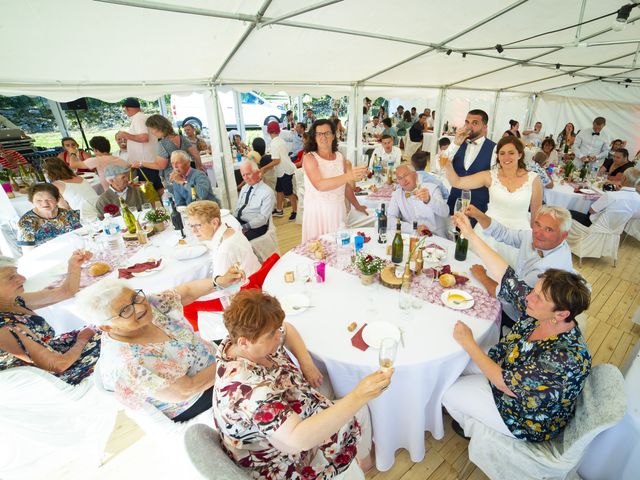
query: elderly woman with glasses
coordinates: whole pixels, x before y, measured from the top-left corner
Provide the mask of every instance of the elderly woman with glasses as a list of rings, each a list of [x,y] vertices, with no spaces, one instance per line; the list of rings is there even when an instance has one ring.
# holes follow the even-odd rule
[[[235,230],[223,222],[220,215],[220,209],[216,201],[202,200],[188,204],[187,209],[188,223],[197,239],[204,243],[209,248],[212,265],[212,277],[222,274],[232,266],[237,264],[248,277],[260,269],[260,263],[253,250],[250,243],[241,230]]]
[[[253,479],[329,479],[363,478],[359,463],[370,462],[371,434],[367,403],[380,395],[389,385],[393,369],[386,372],[377,371],[362,379],[353,390],[334,403],[316,389],[317,383],[304,367],[310,362],[302,340],[292,326],[282,322],[285,315],[277,299],[256,289],[238,292],[224,314],[224,323],[230,335],[220,343],[217,353],[217,366],[213,400],[214,419],[221,436],[222,447],[238,465],[249,470]],[[295,355],[300,365],[300,370],[288,355],[283,346]]]
[[[214,346],[196,335],[182,313],[183,306],[191,303],[201,296],[211,293],[213,289],[227,287],[240,281],[243,275],[238,269],[232,268],[213,282],[209,279],[197,280],[160,293],[147,295],[144,291],[132,289],[125,280],[107,279],[96,283],[85,289],[78,295],[77,306],[86,320],[96,324],[103,331],[100,359],[100,372],[105,389],[114,391],[118,400],[129,408],[139,409],[147,402],[154,406],[175,422],[189,420],[210,408],[215,371]]]
[[[355,196],[353,189],[354,182],[363,178],[367,172],[367,166],[360,166],[352,167],[351,162],[345,159],[338,150],[335,124],[329,120],[323,119],[314,122],[310,129],[303,159],[304,180],[305,184],[304,209],[302,232],[302,241],[305,242],[325,234],[336,231],[346,224],[347,214],[345,198],[359,211],[366,214],[366,208],[359,203]]]

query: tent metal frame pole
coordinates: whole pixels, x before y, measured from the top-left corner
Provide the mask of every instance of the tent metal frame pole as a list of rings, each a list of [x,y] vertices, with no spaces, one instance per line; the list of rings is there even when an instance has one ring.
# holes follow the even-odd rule
[[[357,165],[358,161],[357,148],[356,149],[358,130],[357,100],[358,94],[358,86],[354,83],[348,98],[348,125],[346,141],[347,145],[347,159],[352,161],[353,165]]]
[[[600,81],[600,78],[595,78],[589,80],[568,84],[562,86],[556,87],[538,92],[539,93],[550,93],[557,90],[561,90],[572,87],[582,86],[591,83],[595,82]],[[615,75],[623,75],[640,70],[640,68],[635,68],[620,72]]]
[[[242,139],[246,141],[246,131],[243,113],[241,98],[240,94],[235,88],[232,92],[233,98],[236,122],[236,127],[240,134]]]
[[[579,15],[578,24],[577,29],[576,27],[575,41],[578,42],[581,34],[582,21],[583,22],[586,4],[588,0],[582,0],[582,3]]]
[[[444,115],[444,106],[446,99],[446,94],[447,88],[440,88],[437,106],[439,112],[438,116],[437,125],[434,126],[438,138],[442,136],[442,130]],[[433,167],[432,170],[433,172]]]
[[[69,136],[69,128],[64,111],[62,109],[60,103],[52,100],[47,100],[50,108],[54,116],[54,118],[63,138]]]
[[[364,96],[365,86],[357,82],[354,84],[355,106],[355,123],[352,127],[354,137],[356,165],[357,165],[359,160],[363,157],[362,153],[363,149],[363,136],[362,134],[364,125],[362,123],[362,113],[364,105]]]
[[[640,53],[640,43],[638,43],[634,57],[632,64],[632,67],[636,67]]]
[[[537,103],[538,95],[534,94],[531,95],[526,115],[524,125],[525,123],[525,128],[527,128],[531,127],[531,122],[533,118],[535,111]]]
[[[158,102],[160,113],[162,116],[167,117],[169,112],[164,98],[164,95],[162,95],[158,97]]]
[[[284,20],[315,10],[329,6],[333,4],[342,2],[344,0],[325,0],[323,2],[296,10],[282,16],[274,18],[262,23],[257,26],[258,29],[273,24],[279,23]]]
[[[499,101],[500,101],[501,92],[502,91],[498,90],[495,97],[492,114],[490,118],[490,123],[489,132],[492,136],[493,137],[497,138],[494,131],[495,127],[496,118],[498,110]]]
[[[177,5],[170,5],[154,2],[146,2],[131,0],[92,0],[101,3],[153,10],[162,11],[173,13],[179,13],[216,18],[235,20],[249,22],[254,22],[257,18],[253,15],[242,14],[236,13],[230,13],[219,11],[190,7],[184,7]]]
[[[216,87],[211,87],[209,89],[211,96],[214,118],[217,124],[215,131],[216,140],[221,154],[222,179],[224,187],[224,195],[227,200],[227,204],[230,210],[234,209],[237,202],[237,192],[235,188],[230,189],[229,185],[231,180],[235,183],[235,178],[232,170],[230,176],[228,167],[232,165],[230,144],[226,132],[226,128],[219,101],[219,93]],[[235,196],[231,194],[235,192]]]
[[[360,81],[363,82],[393,69],[419,57],[443,47],[446,43],[456,39],[490,22],[527,2],[529,0],[518,0],[518,1],[493,14],[486,18],[447,38],[438,44],[411,56],[410,57],[384,69],[369,75]]]

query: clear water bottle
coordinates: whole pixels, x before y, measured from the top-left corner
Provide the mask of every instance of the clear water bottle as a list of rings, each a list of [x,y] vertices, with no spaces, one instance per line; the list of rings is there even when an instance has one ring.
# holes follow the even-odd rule
[[[165,189],[162,196],[162,203],[165,209],[165,210],[170,211],[171,207],[171,200],[170,202],[171,197],[172,197],[170,192],[166,189]]]
[[[107,245],[110,250],[119,252],[123,250],[124,246],[124,241],[122,237],[120,227],[118,223],[113,219],[112,215],[107,213],[104,217],[103,226],[103,230],[107,240]]]

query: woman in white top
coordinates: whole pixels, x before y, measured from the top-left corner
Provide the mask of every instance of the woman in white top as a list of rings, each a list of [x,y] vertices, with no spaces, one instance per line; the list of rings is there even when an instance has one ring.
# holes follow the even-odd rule
[[[366,213],[366,208],[359,204],[352,189],[352,183],[363,178],[367,172],[367,166],[360,166],[352,167],[351,163],[338,152],[335,124],[329,120],[323,119],[315,121],[309,131],[309,140],[303,160],[305,190],[302,231],[302,241],[305,242],[330,232],[334,232],[345,225],[347,214],[345,199],[349,200],[357,210]]]
[[[238,264],[243,273],[248,277],[260,269],[260,262],[253,251],[250,243],[241,231],[235,230],[221,221],[219,205],[212,201],[205,200],[193,202],[187,206],[188,223],[195,236],[209,247],[212,263],[212,274],[214,278],[218,275],[222,275],[230,269],[233,265]]]
[[[531,229],[531,222],[542,203],[542,185],[537,173],[527,171],[524,156],[524,146],[520,140],[513,136],[502,137],[496,146],[497,158],[497,166],[490,170],[463,177],[458,176],[449,161],[445,166],[446,175],[452,186],[461,189],[473,189],[487,186],[490,195],[488,208],[486,214],[496,221],[512,229],[521,230]],[[483,236],[483,240],[499,253],[510,265],[515,266],[518,252],[516,248],[497,242],[490,237]],[[482,229],[478,224],[475,229],[482,235]]]
[[[80,218],[82,222],[90,222],[96,220],[98,216],[95,206],[98,199],[98,195],[90,184],[81,177],[77,176],[65,162],[59,158],[51,157],[44,160],[44,170],[51,183],[57,187],[62,197],[60,201],[62,207],[80,211]]]

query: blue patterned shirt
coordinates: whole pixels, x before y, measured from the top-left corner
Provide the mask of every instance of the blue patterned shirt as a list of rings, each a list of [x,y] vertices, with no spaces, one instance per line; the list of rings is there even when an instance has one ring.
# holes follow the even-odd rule
[[[513,269],[509,266],[503,277],[498,295],[498,299],[511,303],[518,311],[520,317],[509,334],[504,337],[489,351],[489,355],[502,369],[503,378],[507,386],[517,397],[510,397],[491,384],[494,400],[504,422],[516,438],[532,441],[545,441],[557,436],[575,413],[576,402],[591,368],[591,356],[578,325],[566,332],[542,340],[528,341],[529,336],[540,323],[526,314],[526,297],[533,288],[517,278]]]

